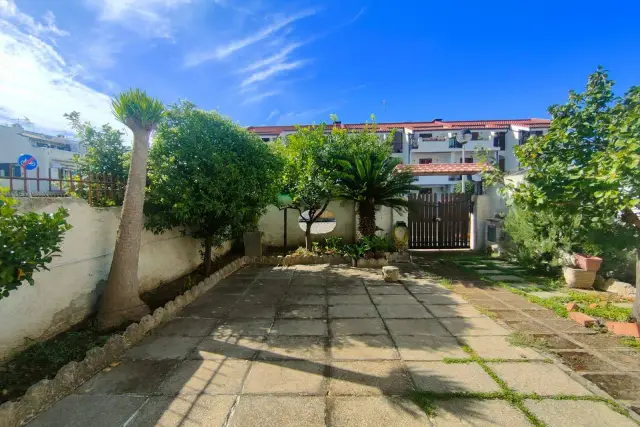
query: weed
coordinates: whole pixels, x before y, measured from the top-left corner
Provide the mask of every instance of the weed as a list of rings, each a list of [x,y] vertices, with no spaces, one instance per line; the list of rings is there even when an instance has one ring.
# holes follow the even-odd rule
[[[443,360],[444,363],[449,364],[465,364],[474,362],[475,360],[471,358],[457,358],[445,357]]]
[[[548,342],[541,338],[537,338],[532,335],[528,334],[524,334],[520,332],[514,332],[507,337],[507,340],[511,345],[519,347],[528,347],[535,348],[541,350],[548,349],[549,347]]]
[[[497,315],[494,312],[483,307],[478,306],[474,306],[479,312],[494,320],[497,319]]]
[[[451,280],[447,278],[443,278],[441,279],[440,280],[440,285],[448,289],[452,289],[453,288],[453,284]]]
[[[623,345],[633,348],[636,350],[640,351],[640,340],[637,339],[632,337],[621,337],[620,339],[619,337],[619,342]]]

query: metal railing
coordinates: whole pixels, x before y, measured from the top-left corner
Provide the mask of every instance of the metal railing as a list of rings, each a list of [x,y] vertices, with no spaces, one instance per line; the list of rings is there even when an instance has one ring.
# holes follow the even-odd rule
[[[115,179],[109,174],[83,174],[70,169],[62,169],[48,168],[44,176],[39,166],[33,171],[29,171],[28,175],[24,176],[24,169],[20,168],[18,164],[9,164],[8,176],[0,176],[0,186],[9,188],[8,196],[15,197],[80,197],[87,200],[90,206],[117,206],[122,204],[126,182]],[[20,170],[20,175],[14,175],[14,169]],[[56,171],[53,177],[52,169]]]

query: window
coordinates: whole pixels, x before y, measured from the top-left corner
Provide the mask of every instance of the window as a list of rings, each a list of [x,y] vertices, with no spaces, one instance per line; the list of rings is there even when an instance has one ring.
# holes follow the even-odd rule
[[[482,138],[481,133],[479,132],[472,132],[472,140],[481,140]]]
[[[419,194],[431,194],[433,193],[433,189],[431,188],[423,188],[419,190]]]
[[[544,135],[544,131],[540,130],[538,131],[531,131],[531,135],[534,136],[542,136]]]
[[[499,170],[503,172],[505,171],[505,158],[502,156],[500,156],[499,161]]]
[[[267,142],[271,141],[269,140],[271,139],[267,137],[263,137],[262,140],[262,141]]]
[[[431,164],[433,162],[432,158],[421,158],[423,159],[419,159],[419,164]]]
[[[499,147],[500,150],[505,150],[506,148],[506,133],[502,132],[500,132],[494,137],[493,144],[494,147]]]
[[[464,160],[464,163],[473,163],[473,158],[466,157]],[[459,161],[461,163],[463,163],[462,158],[460,158]]]
[[[521,145],[525,143],[528,139],[529,138],[531,133],[528,131],[520,131],[519,145]]]
[[[10,176],[10,170],[11,164],[9,163],[0,163],[0,176],[4,176],[6,177]],[[22,172],[22,168],[18,165],[14,164],[13,167],[13,171],[12,176],[15,177],[21,177]]]
[[[396,153],[402,153],[403,151],[403,134],[399,132],[394,133],[393,148],[393,152]]]
[[[432,138],[433,137],[432,133],[421,133],[423,134],[419,134],[419,137],[424,139],[428,138]]]

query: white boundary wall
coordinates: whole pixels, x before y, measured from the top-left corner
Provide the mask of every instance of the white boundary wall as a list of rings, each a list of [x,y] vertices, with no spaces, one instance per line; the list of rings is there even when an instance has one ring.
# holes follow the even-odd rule
[[[102,291],[109,272],[119,220],[120,208],[91,208],[84,200],[64,198],[20,198],[20,211],[53,212],[61,205],[70,211],[67,220],[74,228],[65,233],[61,256],[55,258],[49,266],[49,270],[34,274],[35,286],[24,284],[0,301],[0,359],[4,358],[14,349],[22,347],[25,338],[40,340],[50,337],[80,322],[95,311],[97,300]],[[141,292],[149,291],[164,283],[169,282],[195,269],[201,262],[199,240],[183,236],[176,230],[157,235],[143,231],[139,266]],[[230,242],[217,250],[218,254],[226,253],[230,248]]]

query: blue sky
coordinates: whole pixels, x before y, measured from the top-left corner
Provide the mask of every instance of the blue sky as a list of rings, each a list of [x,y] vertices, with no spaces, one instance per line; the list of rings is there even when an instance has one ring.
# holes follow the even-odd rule
[[[0,0],[0,123],[27,116],[40,130],[59,131],[69,130],[61,114],[75,110],[94,123],[114,122],[109,111],[109,96],[129,87],[140,87],[167,103],[186,98],[206,109],[216,109],[243,125],[286,124],[321,122],[334,112],[345,122],[362,122],[374,113],[379,121],[545,117],[548,105],[565,101],[569,88],[582,89],[588,74],[601,64],[609,69],[619,92],[640,81],[640,5],[637,1],[541,0],[534,3],[506,1],[376,1],[186,0]]]

